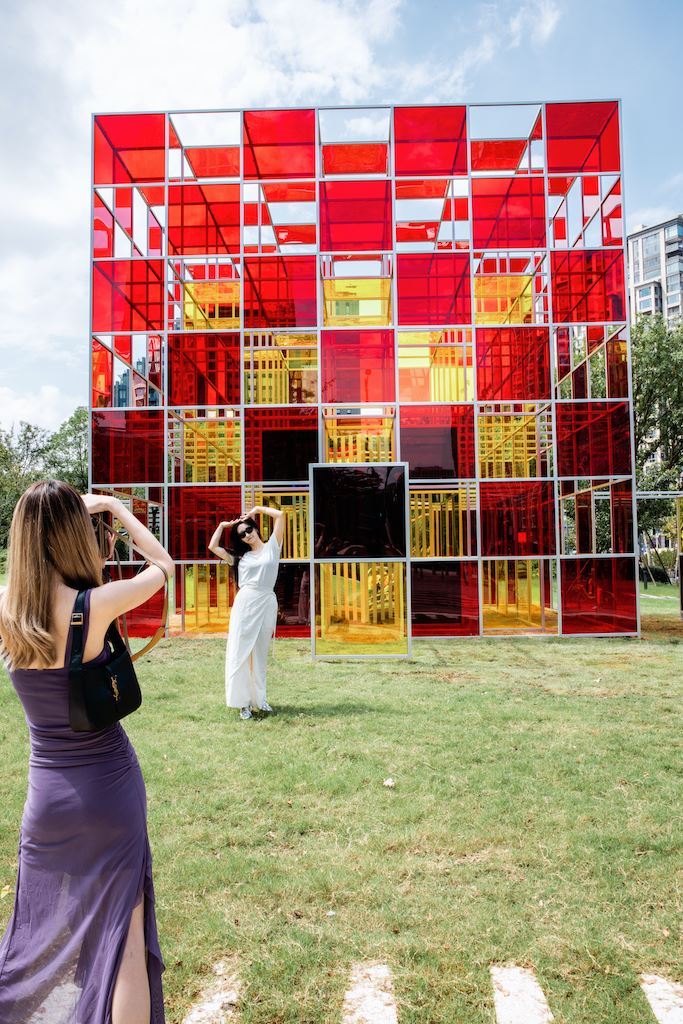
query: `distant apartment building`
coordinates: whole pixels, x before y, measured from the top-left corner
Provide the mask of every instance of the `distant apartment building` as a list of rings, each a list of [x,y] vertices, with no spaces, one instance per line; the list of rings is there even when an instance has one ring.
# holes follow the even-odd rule
[[[683,213],[676,217],[652,227],[641,227],[628,237],[628,273],[629,303],[632,322],[640,314],[662,314],[671,325],[681,320],[681,297],[683,290]]]

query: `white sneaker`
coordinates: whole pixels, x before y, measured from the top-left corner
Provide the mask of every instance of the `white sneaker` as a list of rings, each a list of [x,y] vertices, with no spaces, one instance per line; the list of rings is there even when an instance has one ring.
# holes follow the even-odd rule
[[[250,707],[246,706],[241,708],[239,714],[240,719],[245,720],[252,718],[252,712]]]
[[[273,710],[271,706],[270,706],[265,700],[261,706],[260,706],[259,710],[266,713],[272,713]]]

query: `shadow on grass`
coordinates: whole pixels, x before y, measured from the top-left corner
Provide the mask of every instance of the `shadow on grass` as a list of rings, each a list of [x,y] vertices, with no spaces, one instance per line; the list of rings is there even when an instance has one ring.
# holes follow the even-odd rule
[[[366,715],[399,716],[405,717],[405,710],[400,708],[388,708],[369,701],[365,703],[360,703],[349,701],[345,701],[318,705],[285,705],[278,704],[274,709],[272,714],[254,712],[254,719],[263,721],[272,717],[297,719],[314,718],[357,717]]]

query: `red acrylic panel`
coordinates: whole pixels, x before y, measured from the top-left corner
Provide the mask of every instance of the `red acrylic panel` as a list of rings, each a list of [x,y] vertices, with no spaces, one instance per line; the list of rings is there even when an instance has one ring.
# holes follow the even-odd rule
[[[93,264],[92,299],[92,329],[96,332],[109,333],[115,331],[152,331],[164,329],[163,297],[164,293],[162,260],[119,260],[114,261],[101,261]]]
[[[473,243],[476,248],[531,248],[546,246],[544,184],[542,177],[526,176],[499,178],[486,177],[473,179],[472,186]]]
[[[164,589],[163,587],[143,603],[126,613],[126,627],[130,637],[148,639],[155,635],[158,629],[165,624],[163,620]],[[131,579],[139,573],[140,565],[122,565],[120,569],[120,578],[125,579]],[[118,570],[114,570],[114,580],[118,575]]]
[[[623,252],[614,250],[590,250],[586,251],[551,251],[553,315],[555,321],[566,323],[605,322],[613,323],[624,320],[626,313],[624,285]]]
[[[262,482],[308,481],[310,462],[318,462],[318,413],[316,408],[301,409],[277,407],[245,410],[246,481]]]
[[[323,175],[374,174],[386,174],[388,167],[388,145],[384,143],[366,143],[325,144],[322,148]]]
[[[467,162],[466,106],[433,106],[429,107],[397,107],[394,111],[395,174],[402,175],[467,174]]]
[[[612,398],[628,397],[629,389],[629,370],[628,347],[624,331],[607,340],[606,347],[607,389],[608,396]]]
[[[100,115],[95,118],[94,131],[94,185],[104,185],[135,182],[152,182],[165,180],[166,158],[165,114],[124,114],[119,115]]]
[[[240,186],[237,182],[224,184],[170,185],[168,191],[167,229],[170,255],[186,255],[238,253],[240,248]]]
[[[494,483],[482,482],[480,486],[480,513],[483,557],[527,557],[541,555],[554,555],[556,550],[554,485],[552,481],[525,482],[507,481]]]
[[[616,101],[602,102],[550,103],[546,105],[546,127],[548,172],[553,173],[620,172],[620,162],[618,106]]]
[[[111,484],[131,484],[162,483],[164,479],[164,413],[158,410],[104,410],[92,412],[92,473],[94,483],[102,485]]]
[[[562,477],[605,477],[631,474],[631,447],[629,407],[628,402],[584,401],[580,402],[558,402],[556,406],[557,458],[558,475]]]
[[[95,192],[94,197],[93,222],[93,258],[111,258],[114,254],[114,219],[112,214],[97,194]]]
[[[473,173],[516,171],[519,167],[528,145],[528,138],[518,139],[474,140],[471,144],[471,161]]]
[[[478,566],[476,562],[458,561],[416,562],[411,563],[411,615],[413,635],[426,637],[445,636],[471,636],[479,634]]]
[[[612,520],[612,550],[614,554],[628,554],[634,552],[634,531],[632,482],[628,480],[613,484],[611,488]]]
[[[239,517],[243,511],[240,486],[188,486],[170,488],[168,501],[170,532],[170,553],[174,559],[183,560],[207,559],[214,557],[207,546],[219,522],[232,520]],[[227,535],[223,536],[223,547],[227,542]]]
[[[474,407],[470,405],[427,405],[423,406],[402,406],[400,412],[401,458],[409,463],[411,479],[460,479],[473,478],[475,474],[474,423]]]
[[[244,328],[313,327],[317,325],[317,289],[316,258],[312,256],[265,256],[244,258]]]
[[[205,178],[238,177],[240,173],[240,149],[237,145],[232,147],[189,147],[184,150],[184,154],[196,178],[201,179]]]
[[[397,256],[398,323],[402,326],[454,325],[470,323],[472,318],[469,256],[458,253],[413,254],[401,254]]]
[[[239,405],[241,389],[240,354],[240,338],[238,333],[201,332],[190,332],[181,334],[168,334],[169,381],[169,403],[178,406],[206,406]]]
[[[310,569],[308,563],[295,563],[285,562],[280,565],[277,581],[274,588],[278,604],[278,611],[275,636],[296,638],[310,637]]]
[[[99,408],[112,406],[113,353],[95,339],[92,339],[92,408]]]
[[[374,403],[393,402],[395,398],[395,359],[393,330],[342,331],[322,331],[321,342],[322,366],[322,401],[333,403]]]
[[[560,563],[561,596],[562,600],[562,634],[621,633],[637,633],[636,565],[634,557],[563,558]]]
[[[299,178],[315,178],[316,173],[315,158],[315,112],[312,108],[292,110],[275,110],[245,111],[243,125],[244,178],[248,179]]]
[[[533,400],[550,398],[550,353],[548,329],[543,327],[476,328],[477,378],[477,397],[482,401]]]
[[[328,181],[321,183],[320,202],[321,250],[334,252],[383,251],[392,249],[391,182],[365,179],[351,181]]]

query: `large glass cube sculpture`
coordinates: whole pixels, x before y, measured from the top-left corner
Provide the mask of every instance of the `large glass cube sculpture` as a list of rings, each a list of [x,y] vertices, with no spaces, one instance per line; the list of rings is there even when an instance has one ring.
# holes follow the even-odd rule
[[[287,511],[283,562],[277,586],[279,635],[311,637],[315,654],[407,654],[412,637],[541,634],[632,634],[638,631],[631,388],[624,280],[624,242],[618,101],[556,103],[105,114],[94,117],[91,343],[91,481],[93,490],[118,494],[168,544],[177,563],[172,631],[205,633],[225,631],[236,589],[228,571],[207,550],[215,524],[258,503]],[[132,629],[149,630],[159,609],[153,603],[133,620]],[[138,568],[131,550],[122,552],[129,573]]]

